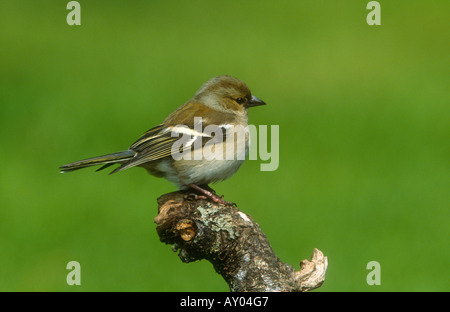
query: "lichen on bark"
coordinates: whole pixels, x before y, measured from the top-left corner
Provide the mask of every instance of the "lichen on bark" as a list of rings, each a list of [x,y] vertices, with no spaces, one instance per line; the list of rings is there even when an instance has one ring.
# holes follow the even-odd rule
[[[162,242],[173,245],[173,249],[178,252],[180,259],[186,263],[198,260],[205,259],[212,263],[216,272],[222,276],[228,284],[231,291],[308,291],[318,287],[324,282],[327,265],[327,259],[320,250],[315,249],[311,261],[305,260],[301,261],[301,268],[298,272],[290,265],[282,262],[273,251],[267,238],[254,220],[234,206],[224,206],[202,198],[192,197],[189,193],[180,191],[163,195],[158,200],[158,215],[155,219],[158,233]]]

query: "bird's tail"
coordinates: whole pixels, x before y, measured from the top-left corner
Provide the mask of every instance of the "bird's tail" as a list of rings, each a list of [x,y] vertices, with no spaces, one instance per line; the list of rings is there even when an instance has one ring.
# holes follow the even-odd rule
[[[86,159],[63,165],[64,166],[58,167],[61,169],[61,173],[69,172],[80,169],[93,166],[100,165],[104,165],[100,168],[96,170],[98,171],[104,169],[116,163],[120,164],[134,157],[135,152],[131,150],[124,151]]]

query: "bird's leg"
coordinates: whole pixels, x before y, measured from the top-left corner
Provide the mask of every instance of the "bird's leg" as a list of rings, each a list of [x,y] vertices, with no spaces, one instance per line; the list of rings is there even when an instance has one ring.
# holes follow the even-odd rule
[[[208,191],[215,195],[216,195],[216,191],[212,189],[212,188],[207,185],[202,185],[201,188],[203,188],[203,189]],[[223,197],[222,195],[221,197]]]
[[[215,202],[220,204],[228,206],[228,205],[235,206],[236,206],[236,204],[232,202],[225,201],[221,196],[217,195],[213,189],[206,185],[206,186],[201,187],[194,184],[188,184],[188,186],[198,191],[206,196],[210,198]]]

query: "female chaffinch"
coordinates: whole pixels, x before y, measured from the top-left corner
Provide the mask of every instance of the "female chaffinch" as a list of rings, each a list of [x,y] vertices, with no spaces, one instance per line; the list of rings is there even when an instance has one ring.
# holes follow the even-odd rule
[[[136,166],[143,167],[151,174],[158,177],[163,177],[172,182],[182,190],[190,188],[196,190],[218,203],[226,205],[232,204],[216,194],[207,184],[227,179],[237,171],[244,161],[249,149],[248,122],[247,108],[266,104],[252,94],[245,83],[233,77],[224,75],[215,77],[203,84],[194,97],[181,106],[172,113],[159,125],[147,131],[125,151],[105,155],[82,160],[64,165],[60,167],[62,173],[97,165],[103,165],[98,171],[115,164],[121,164],[111,174]],[[216,157],[211,157],[204,152],[197,153],[205,148]]]

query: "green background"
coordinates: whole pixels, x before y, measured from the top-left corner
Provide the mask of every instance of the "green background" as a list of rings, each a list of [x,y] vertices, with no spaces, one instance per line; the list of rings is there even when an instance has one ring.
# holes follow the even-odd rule
[[[260,172],[260,160],[247,161],[234,177],[213,187],[259,223],[280,259],[298,268],[299,261],[309,257],[316,246],[328,256],[329,264],[326,281],[318,291],[449,291],[450,126],[449,69],[449,1],[381,1],[381,26],[368,26],[365,1],[81,1],[81,27],[66,24],[66,1],[0,1],[0,101],[1,179],[0,202],[0,291],[228,291],[228,287],[207,260],[184,265],[170,247],[159,242],[153,219],[157,213],[156,197],[176,189],[167,181],[149,176],[143,169],[132,169],[112,176],[89,169],[60,175],[57,168],[64,163],[126,149],[140,134],[161,122],[174,109],[190,98],[205,80],[220,74],[230,74],[245,81],[255,95],[267,102],[267,106],[251,109],[249,122],[256,125],[280,125],[280,167],[274,172]],[[73,259],[81,263],[81,286],[66,285],[67,263]],[[366,264],[373,259],[381,264],[381,286],[368,286]]]

